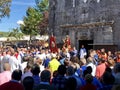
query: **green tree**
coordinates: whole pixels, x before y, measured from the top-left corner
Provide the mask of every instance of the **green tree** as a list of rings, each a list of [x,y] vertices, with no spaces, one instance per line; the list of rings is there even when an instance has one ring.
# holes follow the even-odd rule
[[[36,10],[37,10],[43,15],[42,19],[43,18],[41,22],[39,24],[39,32],[41,35],[48,34],[47,27],[48,29],[48,17],[49,13],[48,10],[49,4],[49,0],[36,0]]]
[[[44,13],[46,11],[48,11],[49,5],[49,0],[36,0],[36,8],[39,12]]]
[[[1,19],[2,18],[6,16],[9,16],[11,3],[11,0],[0,0],[0,21]]]
[[[38,27],[38,25],[42,19],[42,14],[38,12],[39,11],[34,8],[30,7],[29,7],[26,13],[26,15],[23,20],[24,24],[22,24],[21,23],[20,28],[22,32],[23,33],[27,35],[30,35],[30,41],[29,44],[31,42],[31,38],[34,34],[35,35],[39,34]]]
[[[13,37],[17,40],[18,40],[22,39],[24,34],[20,32],[19,28],[13,28],[11,32],[9,32],[8,37]]]
[[[0,32],[0,37],[7,37],[8,36],[8,32]]]

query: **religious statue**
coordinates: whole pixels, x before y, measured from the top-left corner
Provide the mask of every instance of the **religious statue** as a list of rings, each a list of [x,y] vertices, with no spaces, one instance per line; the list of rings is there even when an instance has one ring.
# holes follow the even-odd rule
[[[56,51],[57,53],[57,46],[56,41],[56,37],[52,34],[50,37],[50,48],[51,52],[55,53]]]
[[[68,48],[69,46],[70,48],[71,44],[70,38],[67,34],[64,40],[63,38],[64,46]]]

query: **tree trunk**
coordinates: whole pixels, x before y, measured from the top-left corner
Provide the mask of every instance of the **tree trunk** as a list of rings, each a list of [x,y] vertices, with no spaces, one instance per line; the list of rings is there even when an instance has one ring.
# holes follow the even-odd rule
[[[32,34],[31,36],[30,34],[29,45],[28,45],[30,48],[31,42]]]

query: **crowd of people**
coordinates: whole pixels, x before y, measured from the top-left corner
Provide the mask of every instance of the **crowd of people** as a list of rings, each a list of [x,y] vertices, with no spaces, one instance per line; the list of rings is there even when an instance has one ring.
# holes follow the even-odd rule
[[[71,49],[67,47],[63,47],[62,49],[58,48],[56,52],[52,52],[49,48],[40,48],[42,49],[34,48],[20,48],[14,49],[10,47],[2,48],[0,48],[0,90],[120,90],[120,52],[114,52],[108,51],[107,53],[103,47],[101,50],[96,50],[92,49],[87,52],[83,44],[79,51],[74,47]]]

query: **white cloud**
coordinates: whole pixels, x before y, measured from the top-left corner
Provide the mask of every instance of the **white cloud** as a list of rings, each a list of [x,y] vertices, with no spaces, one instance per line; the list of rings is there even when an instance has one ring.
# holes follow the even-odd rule
[[[27,2],[14,1],[13,3],[12,1],[12,5],[19,5],[30,6],[34,6],[35,4],[36,3],[29,2],[25,3]]]
[[[20,24],[24,25],[24,22],[22,20],[18,20],[17,23],[19,26]]]

